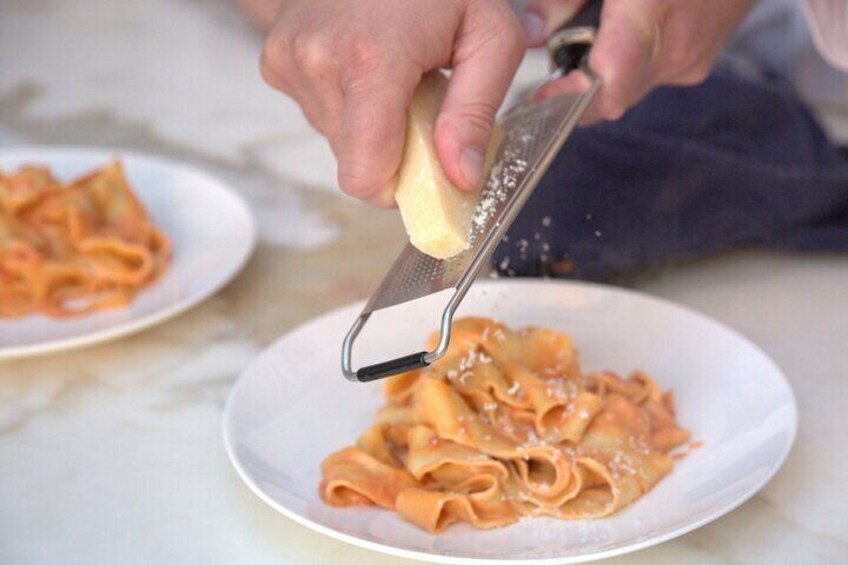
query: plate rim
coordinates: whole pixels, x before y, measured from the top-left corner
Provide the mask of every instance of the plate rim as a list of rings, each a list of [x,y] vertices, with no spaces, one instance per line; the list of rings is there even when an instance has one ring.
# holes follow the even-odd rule
[[[628,296],[646,300],[691,315],[730,333],[762,356],[788,391],[791,409],[790,434],[783,451],[774,466],[746,492],[730,504],[675,530],[622,547],[586,555],[536,558],[510,558],[496,559],[456,556],[430,553],[391,546],[345,533],[316,522],[289,509],[274,500],[255,484],[236,456],[232,438],[231,424],[234,399],[246,380],[247,375],[274,349],[291,335],[348,309],[355,310],[364,306],[366,299],[339,306],[307,320],[287,331],[271,343],[246,367],[242,370],[228,393],[222,414],[222,437],[227,456],[243,483],[261,500],[278,512],[300,525],[339,541],[383,554],[426,562],[456,565],[479,565],[505,563],[526,563],[534,565],[561,565],[590,562],[620,556],[658,545],[689,533],[717,520],[735,510],[759,493],[783,467],[795,444],[798,432],[798,401],[791,383],[779,365],[759,346],[740,331],[723,322],[692,308],[663,297],[631,289],[602,283],[556,279],[527,278],[477,280],[472,286],[520,285],[561,286],[580,288],[604,292],[622,293]],[[339,379],[343,378],[340,370]]]
[[[229,268],[221,279],[202,291],[188,297],[184,300],[160,309],[140,318],[123,322],[80,335],[33,344],[14,346],[0,346],[0,361],[31,358],[113,341],[144,330],[169,320],[193,308],[218,292],[240,273],[254,253],[258,238],[257,221],[246,200],[241,194],[220,178],[204,169],[170,157],[117,147],[77,145],[49,144],[45,145],[20,145],[0,146],[0,158],[14,158],[16,153],[44,153],[53,156],[108,159],[116,155],[147,162],[173,169],[180,169],[200,177],[233,199],[239,210],[247,220],[246,224],[248,243],[241,252],[241,256]]]

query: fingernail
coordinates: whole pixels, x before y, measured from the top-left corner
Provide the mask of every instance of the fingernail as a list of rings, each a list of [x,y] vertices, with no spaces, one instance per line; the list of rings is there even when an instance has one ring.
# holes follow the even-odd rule
[[[460,169],[467,183],[472,187],[476,188],[480,186],[482,182],[482,178],[483,156],[482,152],[474,148],[469,147],[462,150],[460,156]]]
[[[521,15],[520,20],[526,36],[527,44],[534,45],[540,43],[545,39],[545,21],[536,13],[528,10]]]

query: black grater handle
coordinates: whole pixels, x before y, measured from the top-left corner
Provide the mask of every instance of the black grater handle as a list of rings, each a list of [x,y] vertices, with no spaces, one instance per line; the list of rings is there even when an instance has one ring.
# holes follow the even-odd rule
[[[416,369],[428,366],[430,364],[424,359],[428,352],[421,352],[414,354],[408,355],[384,362],[360,368],[356,373],[356,379],[360,382],[368,382],[388,377],[397,374]]]
[[[551,35],[548,44],[549,55],[555,67],[561,70],[563,75],[586,64],[595,34],[600,25],[600,18],[603,4],[603,0],[588,0],[577,13],[577,14]]]

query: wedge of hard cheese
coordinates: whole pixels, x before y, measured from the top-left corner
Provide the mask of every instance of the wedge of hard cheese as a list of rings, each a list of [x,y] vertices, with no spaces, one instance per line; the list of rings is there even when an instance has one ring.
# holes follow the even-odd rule
[[[424,75],[416,90],[409,109],[405,145],[395,196],[410,241],[417,249],[437,259],[446,259],[457,255],[468,247],[473,218],[479,196],[479,189],[472,192],[462,191],[449,181],[440,164],[434,141],[434,127],[446,90],[448,78],[437,70]],[[496,128],[487,156],[487,168],[502,137],[500,130]]]

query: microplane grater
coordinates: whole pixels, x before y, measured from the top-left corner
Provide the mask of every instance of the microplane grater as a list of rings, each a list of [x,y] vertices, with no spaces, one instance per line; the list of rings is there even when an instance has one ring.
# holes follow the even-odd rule
[[[408,243],[398,257],[344,339],[342,350],[342,371],[349,380],[367,382],[428,365],[442,356],[448,348],[453,315],[470,287],[578,122],[602,84],[586,63],[588,51],[595,36],[601,2],[591,2],[582,14],[588,25],[577,25],[578,16],[549,40],[548,48],[555,70],[549,81],[579,67],[589,76],[590,86],[584,93],[559,95],[537,102],[525,101],[506,112],[499,120],[504,136],[481,192],[472,227],[469,247],[454,258],[441,260],[430,257]],[[356,370],[352,369],[352,345],[372,313],[433,294],[449,288],[456,289],[444,308],[441,319],[439,344],[433,351],[416,353]]]

